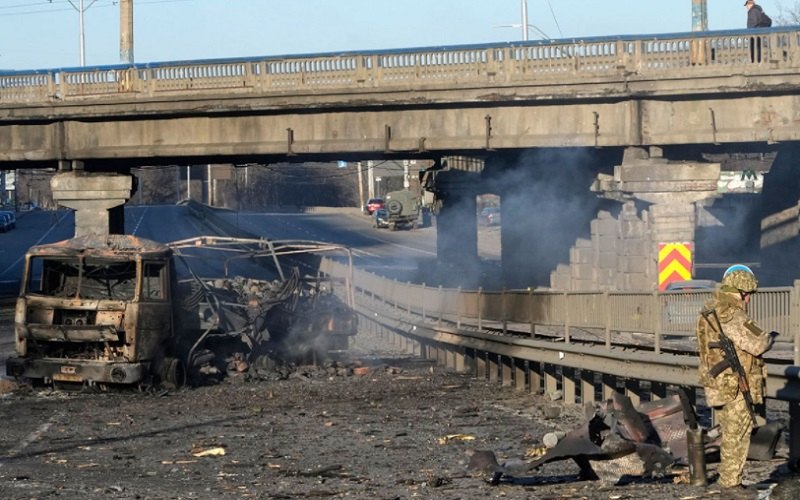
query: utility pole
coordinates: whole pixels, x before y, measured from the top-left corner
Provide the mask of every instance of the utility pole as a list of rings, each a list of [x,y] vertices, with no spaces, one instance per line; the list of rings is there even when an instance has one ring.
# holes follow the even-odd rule
[[[373,160],[368,160],[367,164],[368,190],[368,198],[371,199],[375,197],[375,191],[374,189],[375,185]]]
[[[84,6],[84,0],[79,0],[79,4],[77,6],[72,0],[68,0],[69,4],[79,13],[79,35],[80,57],[80,65],[85,67],[85,46],[84,23],[84,13],[98,0],[93,0],[86,6]]]
[[[708,31],[707,0],[692,0],[692,31]]]
[[[120,61],[123,63],[134,64],[133,21],[133,0],[120,0]]]
[[[363,207],[365,203],[362,176],[362,162],[358,160],[357,165],[357,177],[359,196],[359,208]]]
[[[529,41],[528,32],[528,19],[527,0],[521,0],[522,18],[522,27],[523,41]]]

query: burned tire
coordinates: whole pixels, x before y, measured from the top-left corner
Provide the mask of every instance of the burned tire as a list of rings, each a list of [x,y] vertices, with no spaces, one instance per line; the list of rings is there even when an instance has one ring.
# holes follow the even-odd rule
[[[399,214],[402,210],[403,207],[401,202],[397,200],[391,200],[386,204],[386,209],[392,214]]]
[[[187,375],[185,367],[182,361],[177,358],[168,357],[164,359],[163,363],[160,368],[158,374],[160,379],[165,383],[173,385],[177,388],[183,387],[186,383]]]

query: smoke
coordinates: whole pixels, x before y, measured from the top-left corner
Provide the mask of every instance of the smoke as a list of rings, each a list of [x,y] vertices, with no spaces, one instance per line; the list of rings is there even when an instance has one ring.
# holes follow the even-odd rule
[[[761,203],[759,220],[785,213],[798,206],[800,198],[800,179],[797,175],[796,159],[800,153],[800,147],[793,144],[782,144],[769,172],[764,178],[764,186],[760,197]],[[800,224],[795,217],[795,222],[785,225],[781,241],[768,245],[762,245],[760,253],[760,269],[756,271],[762,286],[774,286],[791,285],[800,272],[800,262],[797,257],[800,247]],[[757,230],[761,229],[759,224]]]
[[[694,277],[700,279],[710,279],[718,281],[726,268],[731,264],[737,262],[751,263],[758,260],[759,225],[758,220],[760,201],[759,195],[749,195],[739,194],[715,199],[712,206],[699,206],[695,234],[695,262],[706,264],[702,267],[696,266]]]
[[[618,204],[601,199],[588,189],[598,173],[608,171],[620,162],[620,153],[578,149],[525,151],[517,159],[493,162],[487,172],[493,191],[501,196],[502,233],[502,251],[505,286],[511,288],[548,286],[550,273],[558,264],[569,262],[569,250],[577,238],[587,237],[590,231],[590,222],[601,208],[619,209]]]

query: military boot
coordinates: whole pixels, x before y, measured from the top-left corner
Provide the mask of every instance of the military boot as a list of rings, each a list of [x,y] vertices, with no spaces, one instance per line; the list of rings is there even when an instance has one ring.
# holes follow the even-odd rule
[[[740,484],[732,487],[720,487],[720,498],[723,499],[739,500],[752,499],[756,499],[758,495],[756,489],[746,487]]]

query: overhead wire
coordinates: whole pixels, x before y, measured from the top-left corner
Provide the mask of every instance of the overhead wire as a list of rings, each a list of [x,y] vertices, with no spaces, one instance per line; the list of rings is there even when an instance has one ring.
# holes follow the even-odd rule
[[[45,7],[40,0],[23,4],[17,4],[5,6],[0,6],[0,10],[21,9],[38,9],[36,10],[21,10],[13,12],[4,12],[0,13],[0,17],[6,17],[53,13],[69,11],[74,11],[75,9],[68,0],[53,0],[47,3],[47,5],[53,5],[54,8]],[[193,2],[197,0],[140,0],[136,2],[137,6],[145,5],[173,3]],[[93,6],[94,8],[112,7],[117,6],[120,0],[98,0]]]
[[[561,38],[563,38],[563,33],[562,31],[554,10],[550,0],[547,0],[547,3],[552,16],[558,31]]]

